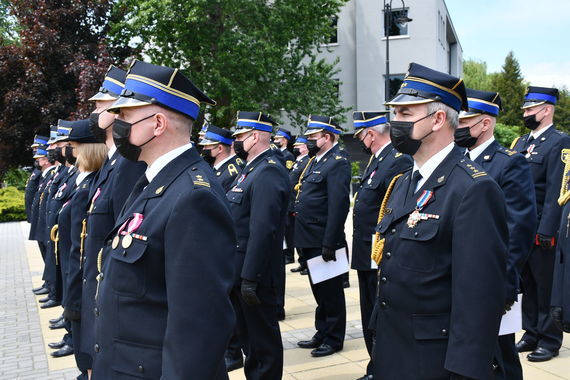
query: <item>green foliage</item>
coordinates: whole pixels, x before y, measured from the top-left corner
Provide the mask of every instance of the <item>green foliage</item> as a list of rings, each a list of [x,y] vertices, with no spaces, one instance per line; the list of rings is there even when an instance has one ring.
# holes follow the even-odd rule
[[[509,52],[505,60],[502,70],[492,84],[495,89],[501,96],[503,108],[498,118],[499,122],[504,124],[522,126],[522,112],[520,108],[523,103],[526,87],[521,73],[519,64],[514,56],[513,52]]]
[[[15,17],[11,13],[11,6],[9,0],[0,0],[0,45],[16,45],[20,44],[20,39],[19,35],[20,31],[20,25]]]
[[[479,90],[486,91],[493,91],[491,87],[490,81],[490,77],[487,73],[487,67],[486,63],[482,61],[470,60],[466,60],[463,64],[463,76],[464,82],[466,87]]]
[[[494,135],[496,140],[504,147],[509,148],[513,140],[520,136],[520,128],[517,126],[508,125],[497,123],[495,127]]]
[[[351,162],[351,172],[352,182],[358,182],[361,174],[360,171],[360,161],[355,161]]]
[[[19,190],[25,190],[26,182],[30,174],[22,169],[14,168],[9,170],[8,170],[6,174],[3,179],[6,186],[11,186],[15,187]]]
[[[554,123],[557,128],[570,133],[570,91],[564,87],[561,89],[559,89],[559,93],[560,97],[555,108]]]
[[[24,202],[24,192],[19,190],[15,187],[8,187],[0,189],[0,222],[17,221],[26,220],[26,216]]]
[[[337,91],[336,62],[330,63],[317,58],[317,53],[330,36],[331,20],[347,0],[328,0],[324,1],[302,0],[294,1],[284,0],[118,0],[112,11],[125,13],[123,17],[113,25],[110,37],[111,44],[115,46],[129,45],[140,48],[142,54],[154,63],[180,68],[185,71],[196,85],[217,101],[217,105],[206,110],[208,121],[221,127],[227,127],[234,123],[237,110],[263,110],[279,120],[286,113],[297,127],[305,124],[307,114],[316,112],[337,117],[337,121],[344,122],[342,114],[348,110],[341,106]]]

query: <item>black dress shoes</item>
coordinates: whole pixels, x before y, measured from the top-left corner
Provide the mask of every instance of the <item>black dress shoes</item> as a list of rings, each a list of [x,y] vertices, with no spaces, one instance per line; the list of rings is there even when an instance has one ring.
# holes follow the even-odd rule
[[[526,341],[521,339],[517,344],[516,342],[516,348],[517,352],[521,352],[534,351],[536,348],[536,343],[532,344]]]
[[[291,264],[295,262],[293,258],[289,257],[286,257],[285,259],[285,263],[286,265]]]
[[[373,380],[373,375],[365,375],[361,377],[356,380]]]
[[[45,288],[41,287],[42,288],[37,288],[33,290],[33,293],[36,295],[45,295],[49,293],[49,290]]]
[[[44,303],[44,304],[39,307],[43,309],[54,307],[62,305],[60,304],[62,303],[52,300],[50,300]]]
[[[50,325],[49,328],[53,330],[56,329],[60,329],[65,327],[65,321],[66,320],[62,319],[56,323]]]
[[[532,362],[542,362],[550,360],[554,357],[558,356],[559,352],[558,350],[554,351],[549,350],[545,348],[539,347],[538,347],[531,353],[527,355],[527,359]]]
[[[316,339],[313,337],[312,339],[298,342],[297,345],[302,348],[312,349],[316,349],[317,347],[321,346],[321,341]]]
[[[49,348],[54,349],[59,349],[65,346],[65,342],[62,340],[63,341],[50,343],[48,345]]]
[[[244,364],[242,355],[240,355],[235,357],[229,356],[225,356],[225,360],[226,370],[229,372],[243,367]]]
[[[55,358],[67,356],[72,355],[74,352],[74,348],[68,345],[65,345],[60,349],[51,353],[51,356],[55,357]]]
[[[311,355],[314,357],[322,357],[331,355],[338,351],[340,351],[340,349],[336,349],[331,346],[327,344],[321,344],[321,345],[312,351],[311,350]]]
[[[348,288],[350,287],[350,283],[349,280],[345,280],[344,282],[343,280],[343,288]]]
[[[55,324],[62,320],[64,318],[62,314],[61,316],[57,318],[51,319],[49,321],[50,324]]]
[[[299,266],[291,269],[289,270],[294,273],[299,272],[300,272],[305,269],[307,269],[304,266],[300,265]]]
[[[306,268],[302,270],[299,272],[301,275],[308,275],[308,269]]]
[[[42,298],[37,301],[40,303],[45,303],[51,300],[50,299],[49,297],[44,297],[46,298]]]

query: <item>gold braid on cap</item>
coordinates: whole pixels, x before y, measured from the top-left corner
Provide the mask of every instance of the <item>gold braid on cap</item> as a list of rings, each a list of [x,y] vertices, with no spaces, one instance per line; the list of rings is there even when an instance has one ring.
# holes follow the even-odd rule
[[[383,251],[385,240],[384,238],[380,238],[380,232],[375,232],[374,240],[372,246],[371,259],[375,261],[377,265],[379,265],[383,255]],[[386,208],[388,202],[396,182],[403,174],[397,174],[391,181],[382,202],[379,213],[378,220],[377,224],[380,224],[385,214]]]

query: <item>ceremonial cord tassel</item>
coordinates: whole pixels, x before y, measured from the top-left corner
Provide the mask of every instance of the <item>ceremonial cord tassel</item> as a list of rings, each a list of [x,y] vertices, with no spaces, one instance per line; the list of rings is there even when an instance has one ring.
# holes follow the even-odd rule
[[[378,266],[382,258],[385,239],[381,237],[379,232],[376,232],[372,246],[371,257],[376,263]],[[388,201],[390,197],[396,182],[403,174],[397,174],[392,180],[389,185],[385,195],[382,202],[379,213],[378,220],[377,224],[380,224],[385,214],[386,209]]]
[[[85,217],[82,222],[82,230],[80,236],[81,239],[80,244],[80,260],[79,265],[81,269],[82,267],[83,262],[84,246],[84,241],[87,234],[86,233],[86,226],[87,220]]]
[[[58,264],[58,245],[59,237],[58,230],[58,226],[57,224],[53,226],[50,232],[50,238],[54,243],[54,248],[55,262],[57,266]]]
[[[308,169],[315,157],[310,158],[310,159],[300,175],[298,183],[295,185],[294,189],[297,193],[296,198],[296,200],[298,200],[301,190],[302,182],[304,175],[307,169]]]

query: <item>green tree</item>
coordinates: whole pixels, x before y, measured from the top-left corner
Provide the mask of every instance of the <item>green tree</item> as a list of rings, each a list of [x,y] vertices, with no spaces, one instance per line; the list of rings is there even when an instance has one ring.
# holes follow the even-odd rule
[[[10,45],[19,44],[19,36],[20,26],[17,20],[11,13],[11,6],[9,0],[0,0],[0,45]]]
[[[554,117],[554,123],[557,128],[565,131],[570,133],[570,92],[567,88],[563,87],[559,92],[559,99],[556,106]]]
[[[520,69],[519,63],[514,56],[512,50],[507,56],[501,72],[497,75],[495,79],[491,84],[495,90],[500,93],[502,101],[503,109],[498,118],[498,122],[508,125],[518,126],[522,126],[522,112],[520,108],[523,102],[526,88]]]
[[[236,110],[262,110],[279,119],[286,114],[297,128],[304,124],[308,113],[319,113],[335,116],[341,121],[346,110],[339,101],[336,62],[329,63],[316,57],[318,52],[330,39],[332,18],[339,13],[341,6],[348,0],[272,0],[118,0],[113,11],[125,12],[125,17],[112,28],[111,39],[114,46],[130,45],[141,47],[143,57],[148,57],[153,63],[177,67],[185,71],[196,85],[217,101],[217,106],[208,108],[205,114],[209,122],[226,128],[235,122]]]
[[[487,91],[492,91],[490,84],[490,78],[487,72],[487,66],[485,62],[470,59],[463,62],[463,77],[466,87],[478,90]]]

